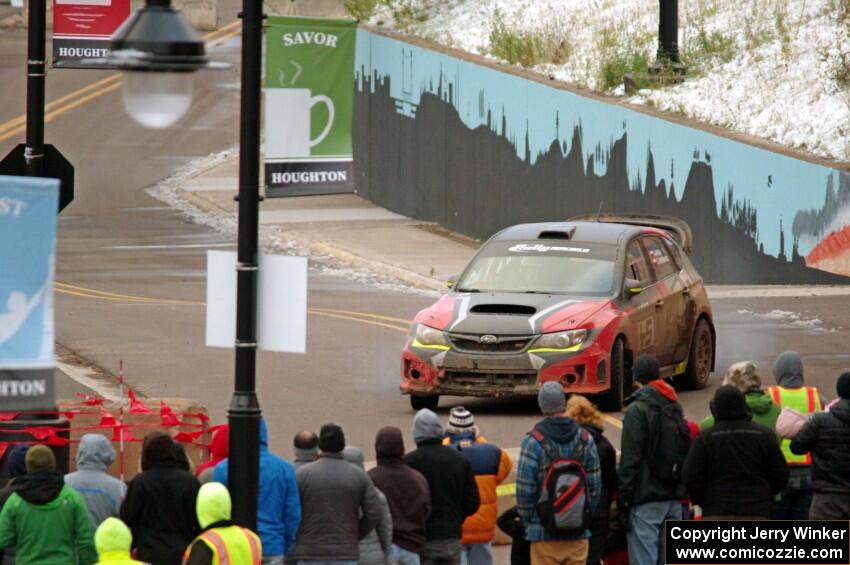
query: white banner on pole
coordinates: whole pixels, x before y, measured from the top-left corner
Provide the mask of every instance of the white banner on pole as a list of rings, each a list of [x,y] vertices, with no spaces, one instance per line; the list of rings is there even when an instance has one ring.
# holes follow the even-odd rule
[[[307,258],[259,253],[259,279],[257,289],[257,333],[258,347],[263,350],[270,351],[304,353],[306,349]],[[236,269],[237,253],[230,251],[208,251],[206,345],[212,347],[233,347],[235,340],[236,303]]]

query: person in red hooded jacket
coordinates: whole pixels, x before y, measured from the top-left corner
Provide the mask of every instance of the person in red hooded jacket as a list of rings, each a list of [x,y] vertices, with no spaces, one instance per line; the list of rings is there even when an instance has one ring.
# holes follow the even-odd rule
[[[225,424],[218,427],[213,434],[210,446],[211,460],[199,466],[196,472],[196,475],[200,483],[203,484],[211,481],[213,472],[217,464],[228,457],[229,435],[229,425]]]

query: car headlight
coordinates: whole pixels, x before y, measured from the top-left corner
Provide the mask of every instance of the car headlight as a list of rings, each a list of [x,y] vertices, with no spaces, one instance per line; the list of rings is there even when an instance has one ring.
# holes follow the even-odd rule
[[[414,345],[426,346],[438,346],[449,347],[449,342],[447,337],[444,332],[422,324],[416,324],[413,333],[414,341]]]
[[[587,337],[588,332],[584,329],[580,329],[544,334],[540,336],[534,345],[534,349],[567,349],[579,346],[584,342]]]

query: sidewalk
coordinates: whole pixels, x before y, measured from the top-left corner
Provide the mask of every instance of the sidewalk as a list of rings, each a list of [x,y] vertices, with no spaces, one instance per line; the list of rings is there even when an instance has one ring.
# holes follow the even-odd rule
[[[261,240],[266,247],[297,247],[314,259],[330,259],[336,263],[394,283],[432,292],[444,291],[447,277],[460,273],[474,254],[480,242],[445,229],[436,224],[407,218],[380,207],[354,194],[265,199],[260,206]],[[200,211],[215,219],[227,221],[235,228],[238,158],[232,155],[185,177],[174,179],[171,187],[179,200],[189,204],[187,212]],[[850,295],[850,286],[708,285],[709,296],[714,300],[740,298],[767,298]]]

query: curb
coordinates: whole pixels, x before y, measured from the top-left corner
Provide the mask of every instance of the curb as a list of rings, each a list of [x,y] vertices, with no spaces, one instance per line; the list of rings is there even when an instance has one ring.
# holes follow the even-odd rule
[[[378,277],[390,279],[411,287],[422,290],[442,292],[446,289],[444,281],[416,273],[400,267],[381,261],[366,258],[328,243],[305,238],[302,234],[277,227],[268,225],[263,227],[272,229],[281,237],[308,251],[312,255],[318,255],[328,257],[342,264]],[[204,212],[222,215],[233,216],[232,212],[205,198],[201,193],[185,191],[180,186],[174,186],[175,191],[187,202]]]

